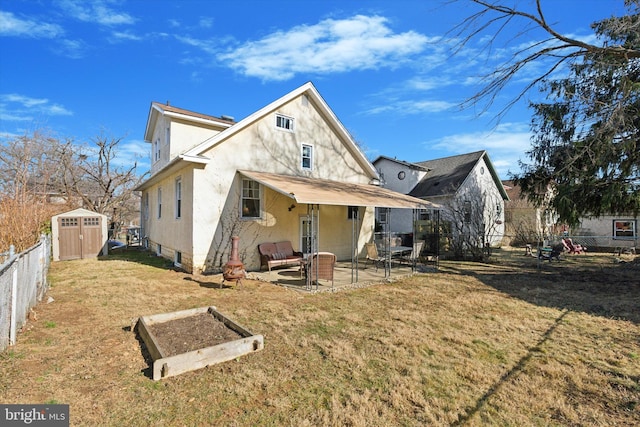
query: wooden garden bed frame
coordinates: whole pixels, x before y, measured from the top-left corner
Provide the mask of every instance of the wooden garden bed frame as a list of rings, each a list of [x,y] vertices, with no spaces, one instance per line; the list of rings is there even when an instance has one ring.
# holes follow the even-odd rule
[[[264,340],[262,335],[255,335],[217,311],[215,307],[210,306],[168,313],[145,316],[138,318],[138,333],[146,345],[153,362],[153,380],[158,380],[230,360],[246,354],[258,351],[264,348]],[[162,345],[152,331],[150,326],[161,323],[207,313],[211,315],[242,337],[238,340],[230,341],[204,348],[176,355],[170,356],[162,351]]]

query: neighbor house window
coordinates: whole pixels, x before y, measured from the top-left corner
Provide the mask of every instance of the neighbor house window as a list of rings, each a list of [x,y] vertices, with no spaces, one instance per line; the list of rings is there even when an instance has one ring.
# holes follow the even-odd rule
[[[282,129],[290,131],[294,131],[294,119],[283,115],[277,114],[276,117],[276,127]]]
[[[175,210],[176,218],[181,218],[182,192],[182,187],[181,178],[177,178],[175,182]]]
[[[165,145],[169,145],[170,141],[170,129],[168,126],[166,129]]]
[[[154,153],[154,162],[156,162],[160,160],[160,153],[161,155],[160,147],[160,140],[161,139],[157,138],[153,145]]]
[[[302,154],[301,158],[302,162],[302,168],[304,169],[311,170],[313,167],[313,146],[305,144],[302,144]]]
[[[466,223],[470,223],[471,221],[471,202],[469,201],[465,201],[463,205],[464,222]]]
[[[182,255],[180,251],[176,251],[174,255],[175,260],[174,261],[175,266],[177,267],[181,267],[182,265]]]
[[[613,237],[616,239],[632,239],[637,237],[636,221],[632,220],[613,220]]]
[[[260,184],[256,181],[248,179],[242,179],[242,186],[241,209],[241,218],[260,218],[261,214],[260,208],[261,206],[261,199]]]
[[[376,213],[377,219],[380,224],[386,224],[388,221],[387,211],[389,211],[385,208],[376,208]]]
[[[159,220],[162,216],[162,188],[158,188],[157,200],[157,204],[158,218]]]

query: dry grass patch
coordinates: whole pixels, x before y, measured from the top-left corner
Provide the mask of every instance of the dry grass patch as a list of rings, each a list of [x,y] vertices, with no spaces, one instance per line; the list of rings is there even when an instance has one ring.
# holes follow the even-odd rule
[[[0,389],[5,403],[69,402],[72,425],[162,425],[489,425],[630,425],[639,424],[640,378],[640,284],[632,264],[614,264],[608,255],[572,257],[560,264],[542,265],[515,252],[499,251],[491,264],[443,263],[440,273],[422,274],[394,283],[329,294],[308,295],[248,279],[239,288],[219,287],[220,277],[189,275],[170,270],[160,258],[133,252],[101,260],[54,263],[50,273],[54,303],[37,306],[38,320],[19,336],[18,344],[0,356]],[[156,382],[149,379],[150,369],[136,335],[129,330],[133,319],[141,316],[210,305],[265,338],[265,350],[236,360]]]

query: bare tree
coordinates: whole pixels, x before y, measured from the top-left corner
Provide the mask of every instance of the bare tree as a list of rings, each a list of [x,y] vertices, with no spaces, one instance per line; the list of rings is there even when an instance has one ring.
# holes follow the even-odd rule
[[[56,158],[56,152],[59,142],[42,129],[34,132],[6,139],[0,143],[0,251],[4,251],[12,244],[19,252],[36,243],[41,233],[46,231],[48,222],[51,216],[68,209],[70,205],[68,199],[63,198],[61,203],[51,203],[51,198],[57,194],[52,184],[60,170],[60,165]]]
[[[501,222],[501,208],[497,208],[502,205],[500,197],[488,191],[468,191],[458,194],[443,203],[442,220],[450,222],[449,248],[453,253],[454,258],[462,259],[468,252],[474,260],[481,261],[490,255],[490,247],[498,234],[498,226]]]
[[[50,217],[73,207],[82,206],[111,217],[113,223],[118,223],[132,211],[137,209],[137,200],[133,190],[143,177],[136,175],[136,164],[135,159],[130,166],[120,166],[116,164],[117,147],[123,138],[107,138],[102,134],[93,141],[94,146],[84,146],[76,144],[70,139],[62,141],[42,129],[34,132],[2,140],[0,144],[0,250],[4,250],[10,245],[14,245],[16,249],[23,250],[35,243],[41,232],[48,231]]]
[[[144,179],[145,175],[137,175],[137,159],[131,159],[131,164],[124,166],[118,163],[118,147],[123,138],[108,137],[101,134],[92,140],[92,144],[81,146],[69,143],[60,146],[58,156],[64,168],[60,183],[64,192],[70,196],[82,200],[82,204],[88,209],[111,217],[111,223],[117,226],[121,224],[123,218],[130,216],[131,212],[138,206],[139,200],[134,193],[134,188]]]
[[[547,64],[541,73],[526,84],[524,88],[506,104],[497,117],[499,118],[528,92],[549,77],[562,66],[592,55],[613,57],[627,60],[640,58],[640,50],[623,44],[610,44],[596,45],[564,35],[558,31],[548,22],[543,10],[541,0],[535,0],[534,6],[528,11],[505,5],[506,1],[499,2],[482,0],[464,0],[480,6],[480,10],[470,15],[447,33],[456,39],[454,53],[462,52],[473,40],[491,34],[483,49],[488,57],[496,48],[499,38],[510,29],[518,28],[516,35],[506,34],[507,39],[514,45],[518,45],[520,38],[526,38],[523,43],[524,47],[517,50],[504,62],[482,77],[482,89],[464,102],[465,107],[476,106],[485,101],[481,111],[486,112],[493,104],[499,94],[526,66],[533,65]],[[537,30],[542,30],[542,38],[531,43],[531,35]],[[615,25],[621,27],[633,25],[633,22],[619,21]],[[627,5],[637,4],[637,0],[624,0]],[[451,3],[460,1],[454,0]]]
[[[598,45],[561,34],[549,23],[542,9],[541,0],[535,0],[529,11],[522,4],[512,7],[505,5],[511,1],[469,0],[480,8],[449,33],[458,38],[457,51],[464,49],[472,40],[491,34],[484,48],[487,55],[504,35],[508,44],[520,46],[518,38],[527,38],[509,59],[483,77],[483,87],[463,105],[470,106],[486,101],[483,112],[491,106],[505,87],[529,65],[543,69],[527,82],[524,87],[495,117],[499,121],[508,109],[536,86],[547,98],[529,105],[533,108],[532,131],[532,149],[526,153],[531,163],[521,163],[522,173],[513,178],[531,202],[541,206],[546,189],[552,188],[553,195],[550,205],[564,224],[577,225],[584,217],[597,217],[608,214],[638,214],[640,210],[640,151],[637,147],[640,129],[640,0],[624,0],[626,15],[605,18],[590,25]],[[515,36],[504,34],[510,29],[517,31]]]

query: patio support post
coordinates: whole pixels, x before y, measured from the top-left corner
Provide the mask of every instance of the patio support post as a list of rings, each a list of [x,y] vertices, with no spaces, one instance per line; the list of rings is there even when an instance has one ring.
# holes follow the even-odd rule
[[[352,247],[351,252],[352,256],[351,263],[351,283],[358,283],[358,244],[359,240],[360,220],[360,207],[357,207],[357,209],[353,211],[352,222]],[[354,275],[354,268],[355,270],[355,278]]]
[[[391,234],[390,230],[391,216],[391,209],[387,207],[384,208],[386,214],[387,222],[383,225],[384,237],[383,241],[385,246],[384,250],[385,254],[385,279],[391,277]]]
[[[416,226],[419,216],[419,209],[412,209],[413,216],[412,225],[412,240],[411,263],[412,273],[415,273],[416,267],[416,262],[420,254],[416,252],[416,241],[417,243],[416,234]]]
[[[308,242],[307,247],[308,252],[307,255],[307,265],[309,266],[315,253],[316,255],[318,252],[319,208],[320,205],[311,204],[307,206],[307,214],[309,219],[308,223],[310,229],[307,235]],[[316,289],[318,289],[318,263],[311,265],[311,269],[307,269],[306,287],[307,291],[312,289],[314,272],[310,271],[315,267]]]

